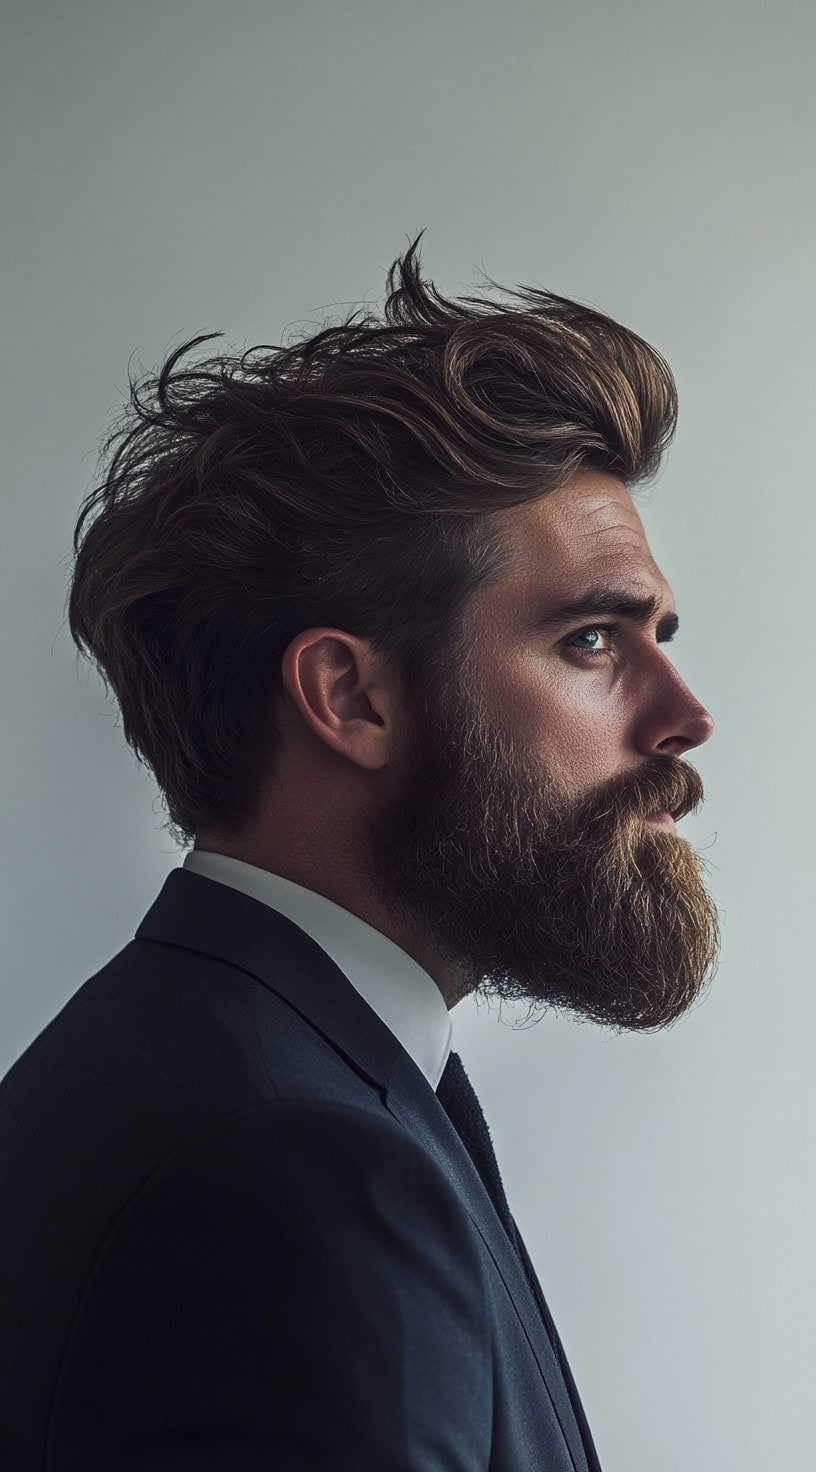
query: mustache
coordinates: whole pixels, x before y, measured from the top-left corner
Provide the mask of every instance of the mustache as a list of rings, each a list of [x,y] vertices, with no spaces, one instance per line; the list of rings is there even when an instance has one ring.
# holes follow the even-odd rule
[[[704,799],[703,781],[696,769],[675,756],[655,756],[638,769],[618,775],[589,796],[586,802],[585,815],[590,822],[599,824],[616,823],[629,818],[643,818],[661,812],[668,812],[676,821],[696,811]]]

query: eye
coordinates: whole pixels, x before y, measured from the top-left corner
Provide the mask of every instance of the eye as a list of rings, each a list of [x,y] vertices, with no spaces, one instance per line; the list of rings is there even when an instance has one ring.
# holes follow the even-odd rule
[[[613,640],[619,629],[619,625],[611,624],[586,626],[570,635],[563,641],[565,646],[571,650],[585,657],[594,658],[600,658],[610,653]]]

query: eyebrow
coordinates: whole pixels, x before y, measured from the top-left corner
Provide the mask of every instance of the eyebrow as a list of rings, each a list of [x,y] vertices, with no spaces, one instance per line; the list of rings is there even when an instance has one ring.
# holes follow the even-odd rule
[[[603,587],[589,590],[575,599],[564,602],[551,609],[536,621],[539,627],[551,628],[578,620],[610,615],[627,619],[639,626],[648,625],[654,618],[659,606],[659,598],[655,595],[645,595],[639,596],[611,588]],[[679,629],[679,616],[671,612],[664,615],[658,623],[656,633],[659,640],[669,639]]]

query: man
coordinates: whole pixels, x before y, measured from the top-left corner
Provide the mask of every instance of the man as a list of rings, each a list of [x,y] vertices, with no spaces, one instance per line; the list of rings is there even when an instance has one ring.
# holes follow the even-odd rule
[[[486,1125],[451,1039],[450,1008],[473,991],[555,1007],[620,1030],[669,1026],[698,998],[717,957],[717,918],[695,855],[675,824],[702,799],[699,776],[682,758],[711,734],[712,723],[664,651],[678,623],[671,592],[650,551],[629,489],[656,468],[675,425],[675,384],[656,350],[604,315],[535,288],[516,291],[510,303],[445,299],[419,274],[418,239],[392,268],[384,320],[348,321],[295,345],[181,369],[174,353],[150,391],[138,390],[105,477],[79,517],[69,614],[73,635],[116,689],[128,742],[155,773],[180,840],[193,846],[120,953],[84,984],[12,1069],[0,1095],[0,1162],[6,1187],[2,1231],[2,1452],[15,1472],[293,1468],[313,1472],[587,1472],[600,1466],[566,1355],[504,1195]]]

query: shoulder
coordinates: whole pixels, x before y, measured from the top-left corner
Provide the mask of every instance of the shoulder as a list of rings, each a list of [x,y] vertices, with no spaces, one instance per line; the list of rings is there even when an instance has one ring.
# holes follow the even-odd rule
[[[232,1111],[193,1132],[158,1164],[132,1203],[133,1208],[149,1198],[180,1194],[188,1201],[217,1196],[227,1188],[258,1208],[306,1210],[312,1198],[350,1212],[362,1205],[363,1196],[371,1209],[385,1210],[390,1202],[398,1202],[403,1210],[470,1221],[454,1187],[426,1148],[377,1101],[354,1103],[306,1097],[265,1100]]]
[[[199,1319],[203,1302],[212,1323],[240,1325],[250,1342],[267,1341],[272,1310],[280,1332],[306,1318],[334,1334],[342,1324],[368,1334],[373,1314],[387,1335],[389,1323],[450,1325],[479,1342],[485,1332],[488,1297],[486,1270],[477,1233],[452,1183],[420,1143],[388,1113],[305,1100],[268,1103],[236,1111],[197,1131],[163,1160],[111,1226],[87,1283],[83,1313],[97,1343],[109,1343],[114,1324],[161,1323]]]
[[[160,1281],[194,1297],[201,1280],[226,1304],[274,1293],[278,1304],[292,1292],[299,1298],[316,1293],[348,1308],[351,1300],[402,1293],[410,1282],[417,1296],[485,1303],[486,1268],[477,1231],[454,1186],[424,1147],[386,1111],[301,1100],[272,1102],[238,1110],[197,1131],[164,1158],[110,1226],[93,1271],[97,1291],[116,1299],[115,1284],[129,1283],[128,1292],[153,1292]]]
[[[386,1111],[307,1100],[268,1103],[233,1112],[195,1133],[167,1156],[112,1227],[87,1283],[71,1333],[56,1399],[58,1436],[74,1421],[77,1405],[93,1404],[93,1436],[113,1445],[133,1421],[134,1403],[151,1439],[157,1426],[180,1425],[182,1438],[216,1422],[240,1427],[243,1439],[255,1436],[264,1456],[290,1455],[313,1440],[321,1451],[313,1466],[420,1466],[432,1444],[452,1469],[486,1464],[492,1417],[492,1325],[489,1290],[477,1235],[451,1183],[420,1144]]]

